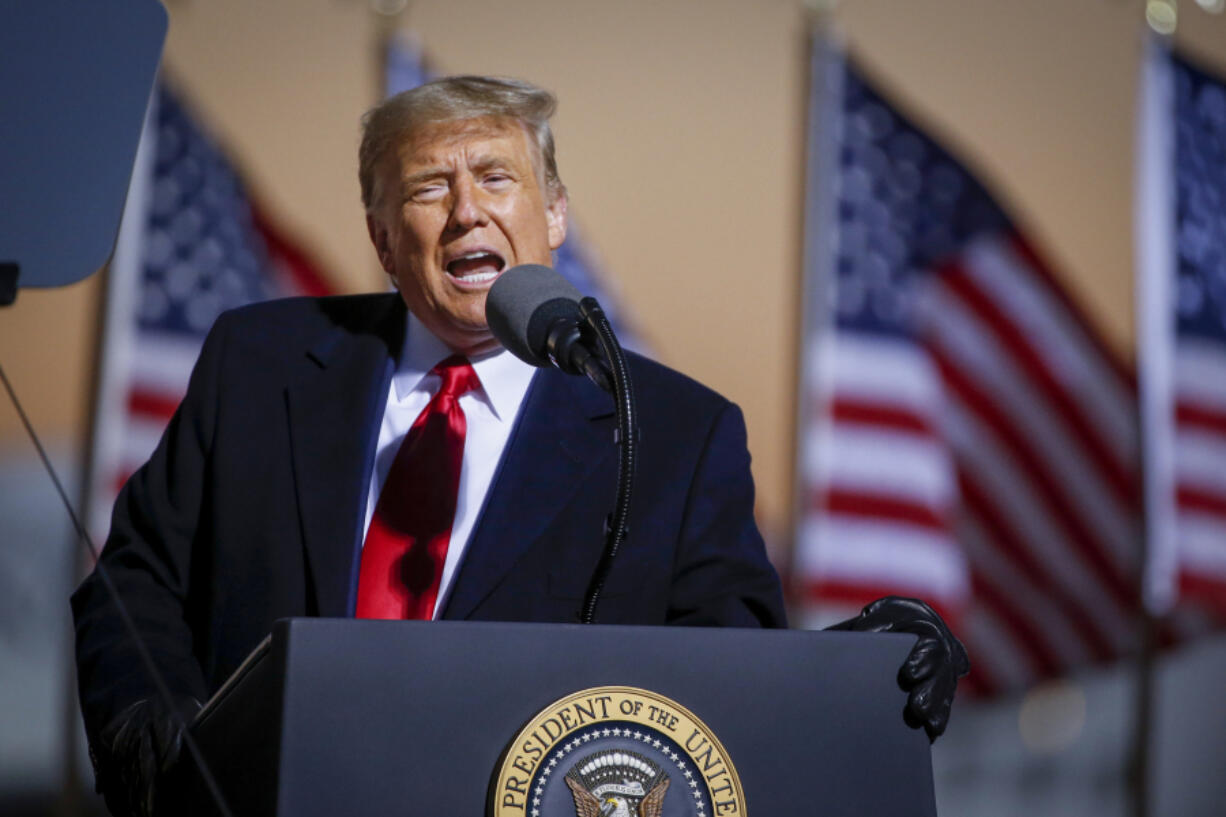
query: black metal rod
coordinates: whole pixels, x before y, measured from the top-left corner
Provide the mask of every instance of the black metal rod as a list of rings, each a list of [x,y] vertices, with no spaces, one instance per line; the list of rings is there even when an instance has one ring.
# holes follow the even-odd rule
[[[627,534],[633,482],[637,459],[637,412],[631,379],[623,351],[601,307],[593,297],[585,297],[580,302],[580,310],[586,324],[594,333],[612,373],[617,419],[617,443],[619,447],[619,456],[616,500],[606,535],[605,547],[588,587],[580,614],[580,622],[587,624],[595,623],[596,608],[608,574]]]

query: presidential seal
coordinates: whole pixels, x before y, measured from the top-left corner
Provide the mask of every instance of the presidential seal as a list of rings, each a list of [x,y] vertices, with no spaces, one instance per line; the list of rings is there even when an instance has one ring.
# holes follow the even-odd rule
[[[692,712],[665,697],[643,689],[610,686],[582,690],[549,705],[527,724],[509,746],[491,792],[492,817],[720,817],[746,814],[741,784],[727,752],[715,736]]]

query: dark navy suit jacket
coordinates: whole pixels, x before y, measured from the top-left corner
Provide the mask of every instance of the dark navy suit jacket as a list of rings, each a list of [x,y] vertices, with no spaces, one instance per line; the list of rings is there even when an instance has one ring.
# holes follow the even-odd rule
[[[173,691],[205,700],[283,616],[352,616],[366,492],[387,390],[405,332],[405,310],[398,294],[278,301],[239,309],[220,317],[204,345],[186,396],[150,461],[129,481],[118,498],[103,558]],[[630,367],[640,410],[641,450],[627,542],[608,580],[596,618],[602,623],[784,626],[781,593],[752,516],[753,492],[743,421],[736,406],[690,379],[634,355]],[[613,504],[617,464],[613,400],[585,379],[541,369],[535,376],[442,615],[452,619],[573,622],[603,544],[605,519]],[[129,703],[154,694],[96,574],[73,594],[81,701],[91,735]]]

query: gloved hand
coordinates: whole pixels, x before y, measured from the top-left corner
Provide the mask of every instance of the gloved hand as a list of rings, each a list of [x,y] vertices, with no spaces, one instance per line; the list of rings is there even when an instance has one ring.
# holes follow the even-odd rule
[[[103,794],[108,808],[115,815],[134,815],[138,817],[154,817],[159,777],[172,768],[178,759],[182,743],[182,724],[187,725],[201,708],[200,702],[189,696],[180,696],[175,702],[179,718],[157,697],[139,701],[128,707],[100,731],[96,745],[91,745],[90,754],[95,766],[97,790]]]
[[[948,721],[958,678],[968,674],[970,665],[966,650],[940,617],[927,603],[916,599],[890,596],[876,600],[865,607],[858,616],[827,628],[833,630],[910,633],[920,636],[899,671],[898,679],[900,687],[909,693],[903,719],[914,729],[923,726],[931,742],[944,732]]]

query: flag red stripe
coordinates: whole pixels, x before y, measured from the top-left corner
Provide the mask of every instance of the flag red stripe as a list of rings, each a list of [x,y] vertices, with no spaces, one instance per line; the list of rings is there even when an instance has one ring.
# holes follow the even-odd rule
[[[1036,670],[1044,677],[1057,676],[1062,670],[1062,661],[1046,642],[1042,634],[1025,610],[1018,609],[1006,595],[1001,593],[988,576],[979,571],[971,570],[971,585],[976,601],[993,610],[996,616],[1012,633],[1016,643],[1030,658]]]
[[[1065,533],[1070,543],[1100,578],[1106,587],[1125,609],[1134,609],[1136,596],[1131,582],[1108,556],[1106,548],[1091,530],[1052,476],[1039,461],[1031,444],[1004,415],[989,396],[979,389],[937,348],[933,348],[933,357],[947,386],[998,438],[1018,467],[1028,479],[1028,486],[1038,495]]]
[[[1175,410],[1176,420],[1176,425],[1180,427],[1189,426],[1194,428],[1226,434],[1226,412],[1219,411],[1190,403],[1177,401]]]
[[[112,480],[112,497],[117,496],[120,491],[126,483],[131,477],[133,473],[125,468],[114,473]]]
[[[812,603],[833,603],[857,607],[862,607],[882,597],[901,594],[897,586],[855,582],[825,578],[818,578],[807,582],[803,589],[806,598]],[[924,599],[952,629],[956,630],[961,618],[960,611],[953,609],[934,598]]]
[[[1178,508],[1182,510],[1194,511],[1226,517],[1226,496],[1209,492],[1199,488],[1180,485],[1176,491],[1176,500]]]
[[[1060,384],[1022,331],[1002,308],[977,286],[959,261],[953,261],[938,270],[945,288],[981,318],[984,328],[995,336],[1056,410],[1053,415],[1069,425],[1070,436],[1079,441],[1119,501],[1126,506],[1131,507],[1138,501],[1134,478],[1113,450],[1100,437],[1095,422],[1086,416],[1082,408]]]
[[[1097,659],[1111,658],[1115,652],[1102,624],[1081,608],[1080,599],[1067,593],[1052,575],[1053,567],[1039,561],[989,498],[969,475],[959,468],[959,485],[966,511],[975,517],[992,538],[992,546],[1027,578],[1033,586],[1046,593],[1062,616],[1066,618],[1074,632],[1088,647]]]
[[[987,698],[998,693],[1000,689],[999,685],[987,677],[987,671],[983,668],[982,663],[976,663],[973,659],[971,669],[967,677],[959,680],[958,691],[959,695],[965,692],[968,696],[978,698]]]
[[[1200,572],[1188,572],[1186,568],[1181,571],[1179,578],[1180,595],[1188,601],[1202,606],[1218,616],[1226,616],[1226,576],[1215,576]]]
[[[131,414],[167,420],[172,416],[177,409],[181,398],[142,389],[132,389],[128,395],[128,409]],[[186,365],[191,366],[190,360]]]
[[[897,498],[843,489],[831,488],[816,498],[819,507],[832,514],[843,514],[860,517],[881,519],[912,524],[934,530],[945,532],[950,529],[945,509],[938,510],[926,505]]]
[[[933,428],[927,418],[914,411],[894,405],[876,403],[837,395],[832,401],[830,407],[830,416],[834,421],[881,427],[897,431],[905,431],[934,436]]]
[[[1096,329],[1096,325],[1078,303],[1073,300],[1064,286],[1057,278],[1029,240],[1015,229],[1009,233],[1009,245],[1025,262],[1030,272],[1043,282],[1048,293],[1058,301],[1071,318],[1071,322],[1081,329],[1084,338],[1101,360],[1107,364],[1120,383],[1129,393],[1128,397],[1134,397],[1137,389],[1135,369],[1121,359]]]

